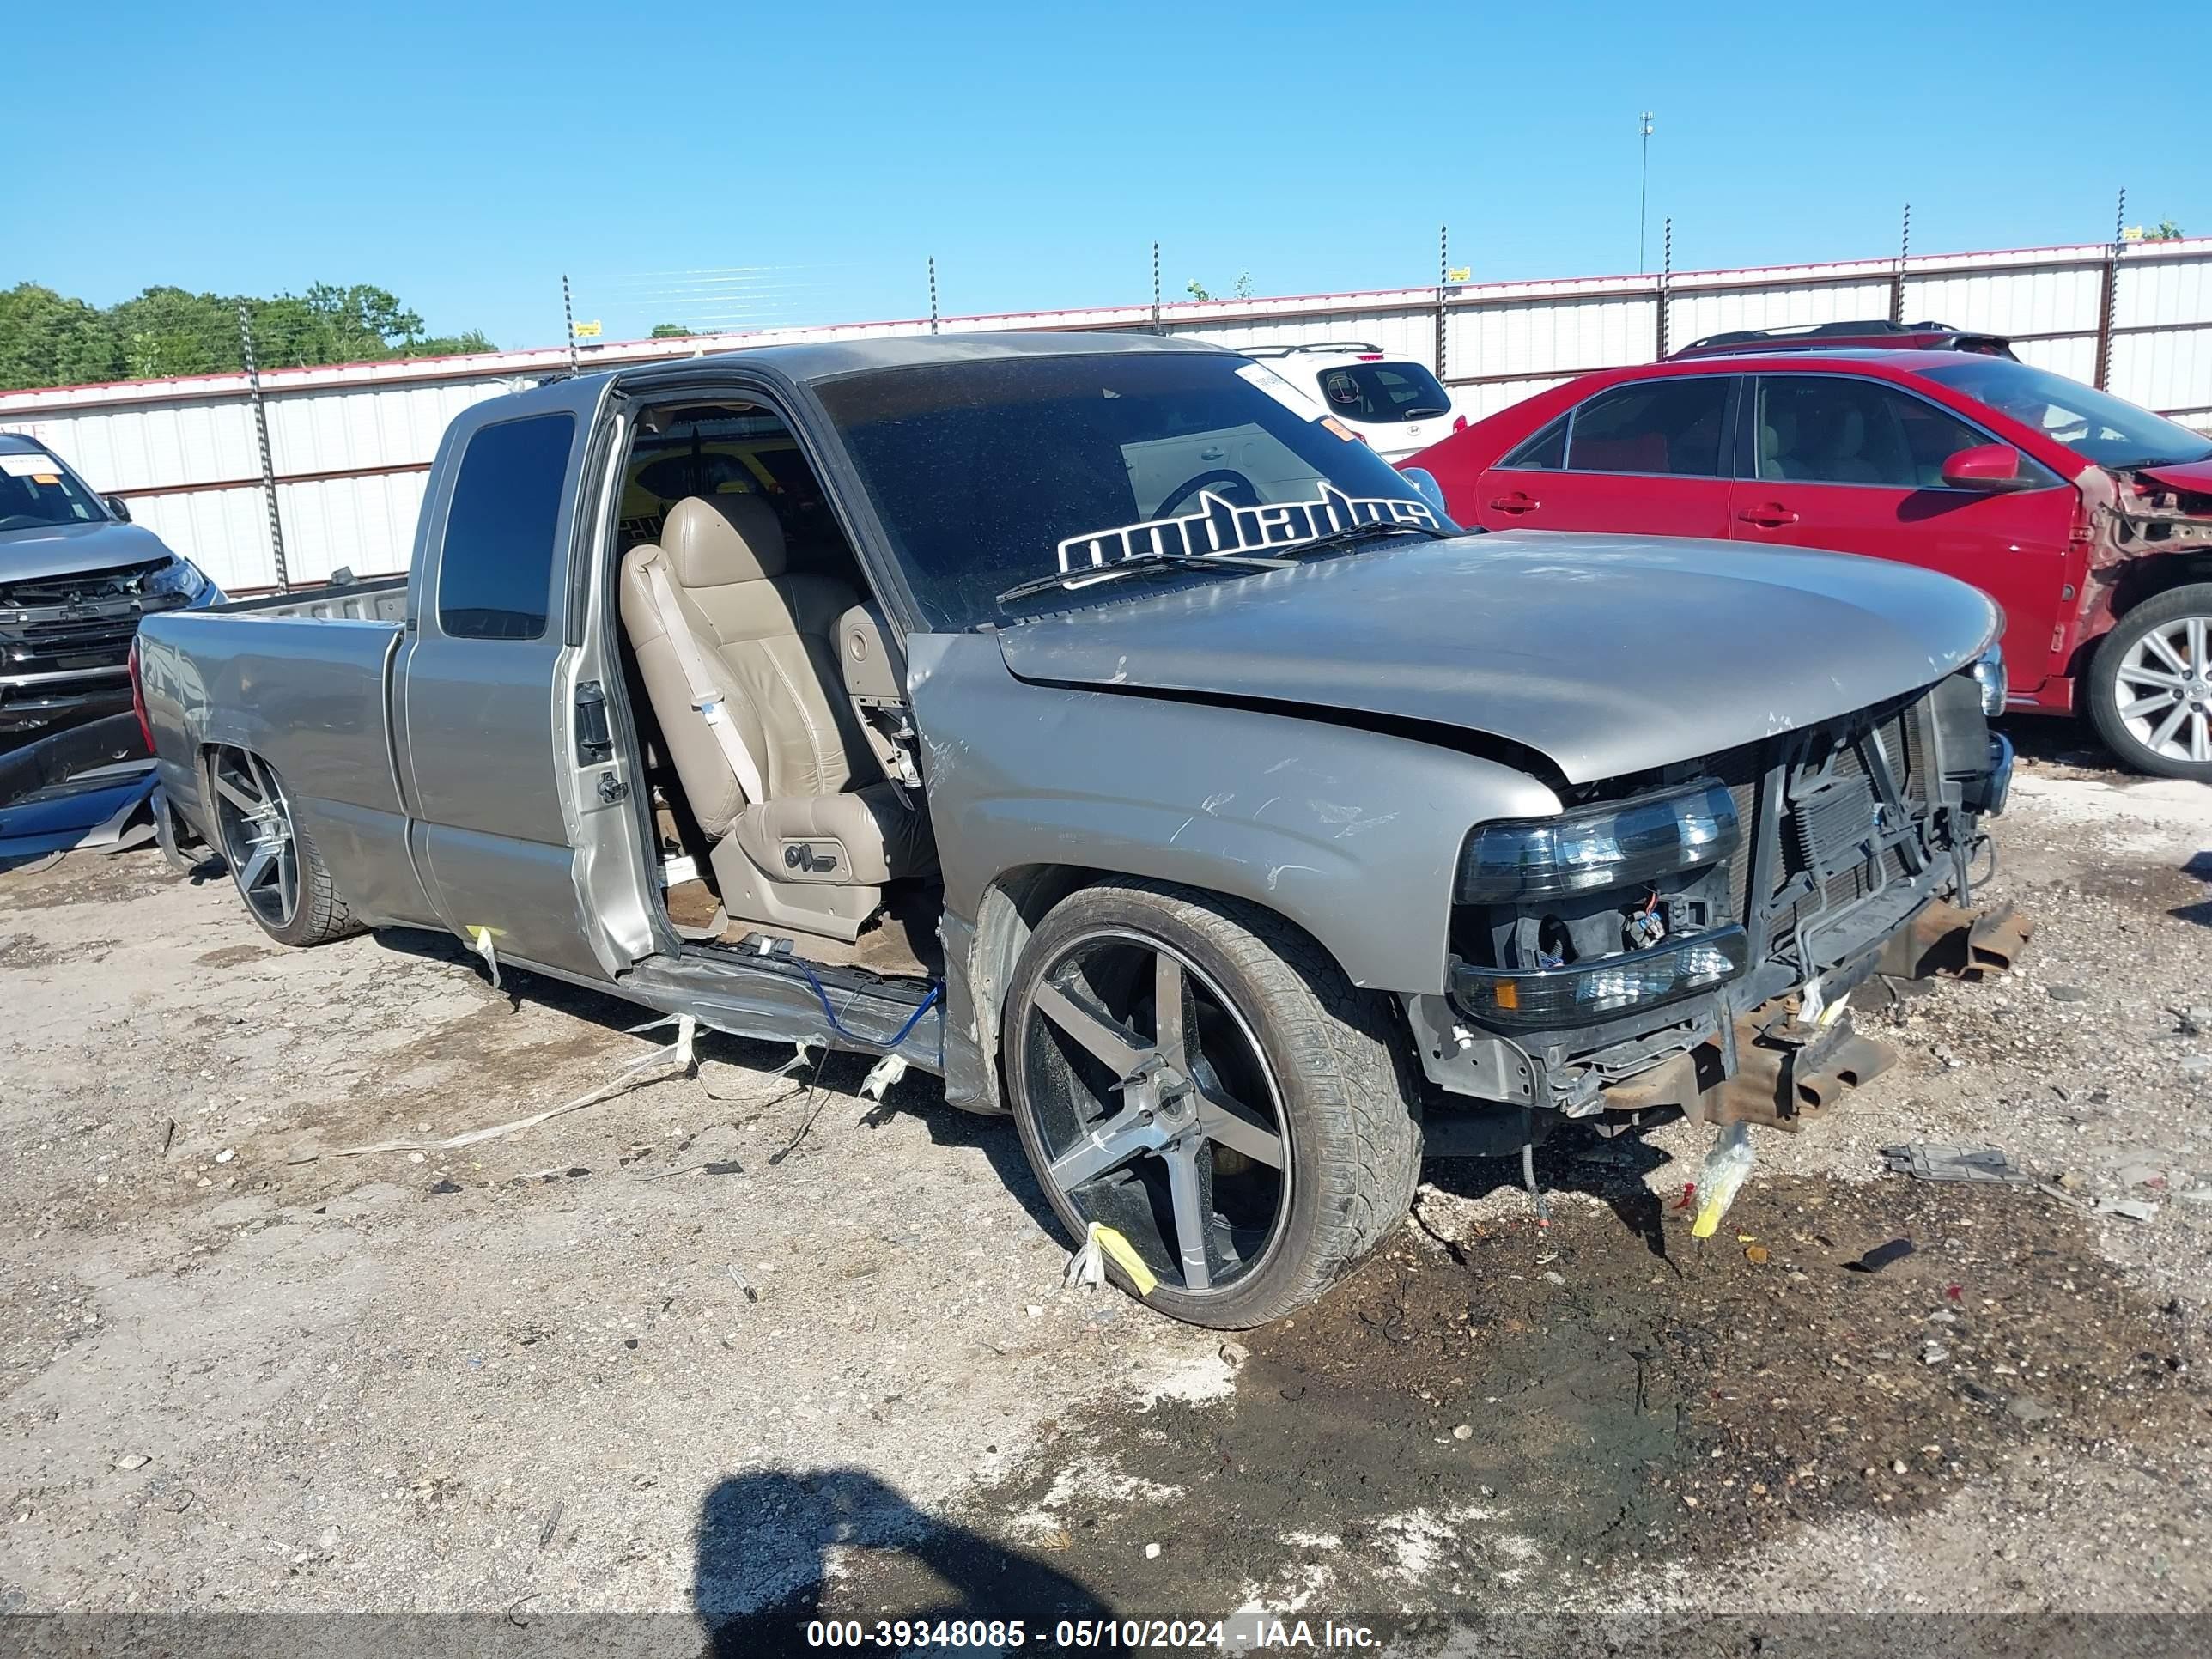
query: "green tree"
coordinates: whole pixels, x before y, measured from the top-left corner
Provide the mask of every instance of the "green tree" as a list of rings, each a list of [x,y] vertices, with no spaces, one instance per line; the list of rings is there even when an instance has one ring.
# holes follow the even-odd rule
[[[0,293],[0,388],[91,383],[123,378],[126,372],[116,335],[104,314],[81,300],[67,298],[42,285],[24,282]]]
[[[1210,292],[1202,283],[1195,279],[1186,284],[1186,290],[1194,299],[1202,301],[1210,301],[1212,297]]]
[[[108,309],[106,316],[122,349],[125,377],[133,379],[217,373],[239,368],[242,361],[235,316],[221,298],[211,294],[195,295],[173,286],[154,287]]]
[[[686,325],[674,322],[664,322],[654,325],[651,330],[649,337],[655,339],[682,337],[689,337],[692,331]]]
[[[422,319],[387,290],[371,285],[315,283],[301,295],[284,293],[271,297],[225,296],[159,284],[103,310],[27,281],[0,293],[0,389],[228,372],[244,366],[238,313],[242,306],[252,321],[257,359],[264,367],[319,365],[406,356],[459,355],[496,349],[479,330],[439,337],[426,336]]]
[[[2160,221],[2155,228],[2145,234],[2144,240],[2149,241],[2166,241],[2183,240],[2185,233],[2174,220],[2167,218]]]

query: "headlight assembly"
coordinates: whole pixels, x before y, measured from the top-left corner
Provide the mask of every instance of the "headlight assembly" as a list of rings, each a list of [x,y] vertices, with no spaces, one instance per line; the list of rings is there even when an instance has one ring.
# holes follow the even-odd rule
[[[1506,903],[1628,886],[1718,864],[1736,848],[1741,833],[1734,802],[1728,790],[1716,783],[1676,794],[1560,817],[1491,823],[1471,834],[1462,855],[1457,896],[1462,903]]]
[[[198,601],[220,602],[222,593],[191,561],[178,555],[147,577],[143,591],[149,596],[173,596],[189,605]]]

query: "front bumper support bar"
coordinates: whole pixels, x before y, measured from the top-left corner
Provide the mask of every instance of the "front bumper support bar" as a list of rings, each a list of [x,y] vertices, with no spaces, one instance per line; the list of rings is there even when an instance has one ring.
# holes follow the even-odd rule
[[[1670,1106],[1714,1126],[1743,1121],[1793,1131],[1894,1064],[1898,1056],[1890,1046],[1853,1030],[1848,1013],[1822,1026],[1797,1021],[1794,995],[1765,1002],[1734,1022],[1736,1071],[1725,1078],[1717,1045],[1709,1042],[1605,1091],[1607,1111],[1637,1113]],[[1941,975],[1973,980],[2006,969],[2020,956],[2034,926],[2009,903],[1971,912],[1940,901],[1929,904],[1885,944],[1873,972],[1893,979],[1918,979]]]

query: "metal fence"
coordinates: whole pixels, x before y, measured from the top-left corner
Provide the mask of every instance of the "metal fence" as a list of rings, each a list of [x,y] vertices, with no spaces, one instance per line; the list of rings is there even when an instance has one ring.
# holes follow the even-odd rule
[[[2212,238],[1629,276],[882,321],[521,351],[0,392],[0,429],[28,432],[70,460],[96,488],[124,496],[139,520],[235,592],[322,580],[340,566],[364,577],[406,568],[425,477],[447,422],[466,405],[580,363],[586,370],[761,344],[1004,328],[1153,330],[1238,345],[1355,339],[1437,366],[1461,413],[1477,419],[1580,372],[1651,360],[1703,336],[1727,330],[1875,318],[1929,319],[2011,337],[2021,357],[2212,430]]]

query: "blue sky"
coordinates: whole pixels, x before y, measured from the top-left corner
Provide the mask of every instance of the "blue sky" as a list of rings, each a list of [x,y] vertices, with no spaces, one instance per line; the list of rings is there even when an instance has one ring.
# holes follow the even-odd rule
[[[744,302],[764,323],[911,315],[927,310],[923,258],[935,254],[947,313],[1141,301],[1157,236],[1170,295],[1194,276],[1221,294],[1244,269],[1261,294],[1431,282],[1439,222],[1478,279],[1626,271],[1637,266],[1638,111],[1653,109],[1650,233],[1671,213],[1680,268],[1885,254],[1909,199],[1920,252],[2095,240],[2110,234],[2115,190],[2130,187],[2130,217],[2212,231],[2212,158],[2159,116],[2099,65],[2106,48],[2079,5],[1664,5],[1048,4],[573,5],[180,6],[125,0],[100,6],[11,8],[1,79],[16,143],[0,169],[0,287],[31,278],[106,304],[155,282],[235,293],[368,280],[398,292],[439,332],[480,326],[504,346],[557,340],[562,271],[576,276],[579,313],[624,336],[710,304],[669,271],[763,266]],[[2124,8],[2125,54],[2200,64],[2212,37],[2205,0],[2138,0]]]

